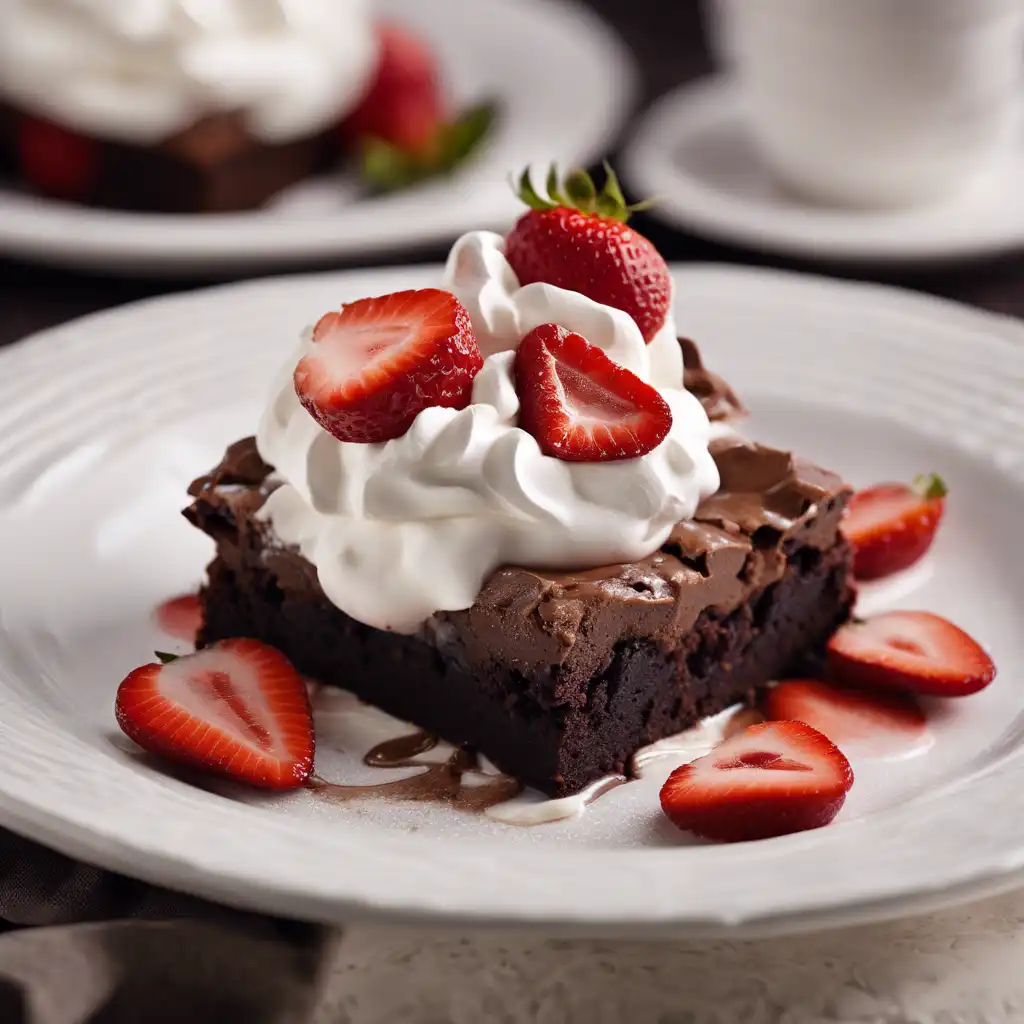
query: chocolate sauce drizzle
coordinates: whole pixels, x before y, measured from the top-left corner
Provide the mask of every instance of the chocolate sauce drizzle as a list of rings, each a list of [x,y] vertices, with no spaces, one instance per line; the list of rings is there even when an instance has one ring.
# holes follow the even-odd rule
[[[459,811],[479,812],[515,797],[523,788],[518,781],[507,775],[489,776],[478,785],[463,785],[463,776],[468,772],[480,771],[476,755],[457,747],[447,761],[435,764],[426,763],[415,759],[438,745],[438,739],[430,733],[417,732],[377,744],[364,756],[364,765],[379,768],[396,768],[415,767],[426,769],[410,778],[370,785],[349,785],[330,783],[316,777],[310,779],[310,788],[331,800],[380,799],[444,803]]]
[[[412,759],[435,748],[439,739],[429,732],[420,731],[382,742],[371,749],[364,757],[364,764],[370,767],[390,768],[405,767],[420,763]]]

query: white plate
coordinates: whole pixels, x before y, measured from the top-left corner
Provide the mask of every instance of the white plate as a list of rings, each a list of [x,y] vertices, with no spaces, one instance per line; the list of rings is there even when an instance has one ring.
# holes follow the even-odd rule
[[[918,210],[867,212],[810,205],[777,186],[745,127],[740,92],[725,78],[714,78],[673,91],[659,100],[645,116],[623,155],[622,171],[634,194],[660,198],[652,213],[673,226],[731,244],[812,259],[891,264],[937,262],[996,255],[1024,248],[1024,194],[1019,187],[1024,173],[1024,129],[1019,133],[1019,147],[1005,165],[960,198]]]
[[[356,201],[354,183],[343,177],[318,179],[295,188],[264,211],[224,215],[189,216],[127,213],[63,204],[0,188],[0,252],[66,265],[137,273],[227,272],[337,258],[350,258],[445,241],[471,228],[506,226],[521,207],[508,185],[508,175],[529,163],[586,164],[609,148],[636,96],[637,77],[631,56],[609,27],[582,4],[532,0],[463,0],[378,0],[376,10],[419,28],[435,45],[456,106],[494,97],[502,104],[502,118],[490,143],[458,175],[390,196]]]
[[[187,784],[138,757],[112,720],[113,691],[128,670],[175,642],[159,633],[150,616],[158,601],[197,585],[211,548],[179,515],[187,483],[254,425],[269,378],[301,326],[344,299],[437,281],[436,267],[258,281],[142,303],[62,326],[0,355],[0,822],[74,856],[214,899],[305,918],[339,921],[366,916],[631,934],[779,931],[892,914],[1014,884],[1024,866],[1024,633],[1024,547],[1020,542],[1020,509],[1024,500],[1024,326],[940,301],[873,287],[742,269],[676,268],[679,327],[701,340],[709,362],[732,380],[755,411],[750,432],[838,468],[856,485],[935,469],[953,489],[947,520],[929,564],[872,600],[928,608],[956,620],[990,649],[1002,671],[985,693],[931,711],[934,746],[919,756],[880,762],[850,752],[859,778],[837,823],[820,831],[739,846],[690,845],[660,817],[656,793],[672,762],[604,796],[578,821],[521,829],[430,805],[324,804],[305,792],[282,797],[228,797]],[[317,766],[335,773],[346,768],[323,720]]]

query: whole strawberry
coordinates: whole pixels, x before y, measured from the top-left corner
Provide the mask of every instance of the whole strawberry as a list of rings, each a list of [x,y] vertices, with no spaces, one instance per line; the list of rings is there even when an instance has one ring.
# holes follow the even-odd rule
[[[453,113],[447,109],[438,57],[427,40],[404,26],[382,21],[377,27],[379,54],[378,68],[363,98],[339,126],[339,140],[345,149],[354,148],[359,152],[363,182],[375,193],[398,191],[432,177],[453,172],[480,149],[498,117],[498,104],[488,101]]]
[[[624,310],[634,318],[646,342],[650,342],[664,324],[672,301],[672,282],[667,265],[652,243],[627,225],[630,214],[647,204],[627,205],[614,172],[606,165],[606,181],[600,194],[587,172],[573,171],[560,186],[556,166],[552,166],[547,181],[548,200],[541,197],[532,186],[528,169],[519,180],[518,196],[532,209],[521,217],[506,238],[505,254],[521,285],[542,282],[580,293],[597,302]]]
[[[376,74],[366,94],[342,125],[343,134],[348,138],[372,137],[386,141],[404,150],[417,151],[429,146],[437,134],[443,116],[443,99],[437,58],[425,41],[405,28],[386,22],[377,26],[380,55]]]

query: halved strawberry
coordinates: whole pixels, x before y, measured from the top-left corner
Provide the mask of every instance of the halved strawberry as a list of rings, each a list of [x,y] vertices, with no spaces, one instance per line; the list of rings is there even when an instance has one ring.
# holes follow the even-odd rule
[[[159,628],[169,635],[194,645],[199,631],[202,625],[202,613],[198,594],[192,593],[167,600],[156,609],[155,616]]]
[[[94,141],[80,134],[46,120],[26,116],[19,119],[17,143],[21,174],[27,182],[44,195],[66,200],[80,200],[87,197],[99,168],[99,148]]]
[[[528,169],[521,177],[518,194],[532,209],[522,216],[506,237],[505,254],[521,285],[543,282],[582,294],[599,303],[621,309],[632,316],[647,343],[651,341],[664,324],[672,301],[672,280],[665,260],[649,240],[625,224],[632,212],[648,204],[627,205],[613,171],[606,165],[607,180],[600,195],[586,172],[574,171],[560,187],[556,167],[552,167],[547,184],[548,199],[542,199],[531,185]]]
[[[425,41],[405,28],[386,22],[378,25],[379,59],[376,73],[366,94],[342,125],[343,134],[349,138],[376,138],[390,143],[406,151],[419,151],[430,145],[436,137],[442,120],[443,100],[437,59]]]
[[[876,579],[909,567],[921,558],[931,546],[943,514],[947,488],[939,476],[933,474],[916,478],[912,487],[899,483],[886,483],[857,492],[850,500],[842,526],[842,532],[854,548],[854,575],[861,579]]]
[[[473,380],[483,363],[467,311],[451,293],[433,288],[407,291],[358,300],[324,316],[315,327],[312,348],[300,361],[294,373],[295,390],[302,404],[324,428],[342,441],[369,443],[385,441],[403,435],[423,408],[434,406],[462,409],[469,404]]]
[[[115,706],[116,721],[124,732],[145,750],[263,788],[283,789],[301,786],[312,771],[314,752],[312,713],[305,683],[286,658],[276,650],[252,639],[229,639],[181,658],[161,656],[165,663],[144,665],[130,673],[118,688]]]
[[[984,689],[995,678],[996,668],[988,654],[968,634],[941,616],[921,611],[891,611],[863,621],[853,621],[840,628],[827,644],[828,665],[837,680],[852,686],[892,689],[947,697],[968,695]]]
[[[787,721],[753,725],[720,744],[708,754],[676,769],[668,778],[659,793],[663,810],[675,826],[705,838],[731,842],[761,839],[820,827],[829,823],[839,811],[853,783],[853,771],[846,757],[829,739],[804,723]]]
[[[812,680],[797,679],[783,681],[768,691],[763,702],[766,718],[779,721],[799,721],[821,732],[841,748],[855,747],[863,752],[879,756],[905,752],[921,743],[927,736],[925,716],[912,696],[898,693],[871,693],[841,688]]]
[[[516,390],[521,403],[519,425],[537,440],[542,452],[565,461],[588,462],[619,460],[640,456],[654,449],[664,440],[672,425],[671,410],[658,391],[612,360],[602,350],[581,336],[555,324],[545,324],[534,329],[519,343],[514,364]]]

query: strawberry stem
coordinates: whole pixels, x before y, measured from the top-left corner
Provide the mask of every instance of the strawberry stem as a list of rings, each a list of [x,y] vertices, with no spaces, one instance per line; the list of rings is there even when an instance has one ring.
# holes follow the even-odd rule
[[[565,206],[569,205],[569,201],[565,195],[561,190],[556,163],[552,163],[547,176],[546,185],[546,190],[550,199],[560,206]]]
[[[584,171],[577,169],[569,173],[565,180],[565,189],[570,201],[567,205],[573,206],[585,212],[593,212],[596,208],[597,193],[592,178]]]
[[[543,198],[536,192],[531,180],[529,166],[521,174],[516,191],[517,196],[530,208],[536,210],[547,210],[556,208],[558,204]]]
[[[914,480],[914,491],[924,499],[929,501],[944,498],[948,493],[948,489],[942,478],[934,473],[916,476]]]
[[[476,152],[491,133],[499,113],[497,105],[490,101],[465,110],[455,120],[441,125],[433,142],[421,152],[411,152],[382,139],[368,138],[362,141],[362,178],[372,191],[379,193],[397,191],[433,177],[452,173]]]
[[[597,199],[597,208],[599,213],[604,216],[625,221],[628,220],[630,210],[621,189],[617,176],[609,163],[605,161],[603,165],[605,170],[606,178],[603,188]]]
[[[627,204],[616,174],[610,165],[605,161],[605,181],[599,194],[590,175],[583,169],[574,169],[560,181],[556,164],[552,163],[547,174],[545,187],[547,198],[542,197],[533,186],[529,167],[524,170],[513,188],[520,200],[533,210],[549,210],[561,207],[575,209],[587,214],[594,214],[626,223],[632,213],[650,208],[655,203],[653,199],[631,205]]]

